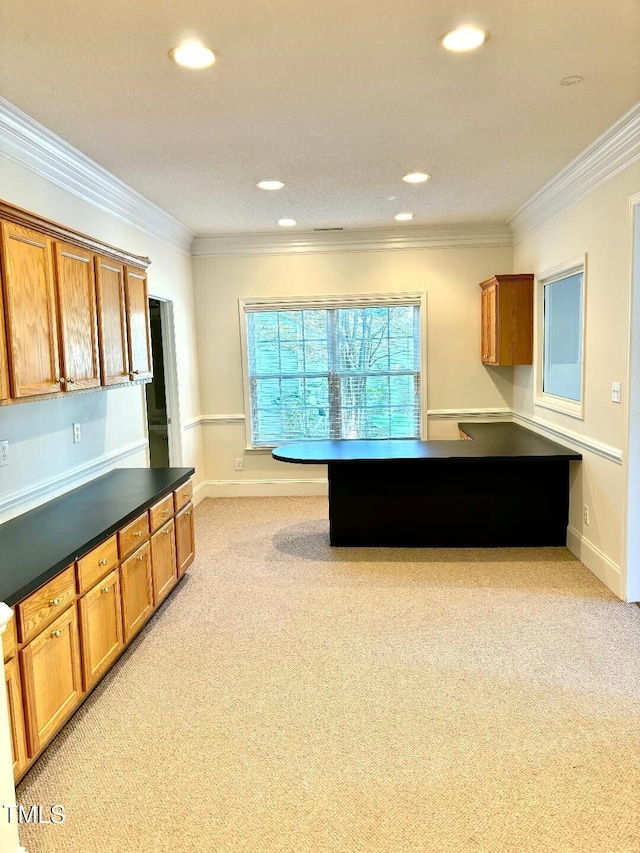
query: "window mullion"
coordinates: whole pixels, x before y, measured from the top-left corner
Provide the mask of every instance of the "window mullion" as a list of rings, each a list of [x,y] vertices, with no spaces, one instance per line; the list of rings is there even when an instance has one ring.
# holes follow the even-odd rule
[[[328,369],[328,385],[330,420],[330,438],[335,439],[341,438],[340,397],[339,362],[338,328],[338,309],[328,309],[327,314]]]

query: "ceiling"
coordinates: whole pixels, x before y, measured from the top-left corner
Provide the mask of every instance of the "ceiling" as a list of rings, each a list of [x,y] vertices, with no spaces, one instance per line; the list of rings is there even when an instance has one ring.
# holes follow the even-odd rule
[[[247,0],[93,0],[2,0],[0,7],[0,94],[198,233],[274,232],[280,217],[295,217],[300,230],[327,227],[359,228],[393,226],[396,212],[413,211],[415,224],[503,221],[640,98],[640,0],[532,0],[526,3],[503,0]],[[204,71],[183,70],[167,60],[168,51],[188,36],[196,36],[219,53],[215,67]],[[471,22],[491,31],[489,44],[470,54],[449,54],[436,43],[439,36],[458,24]],[[400,176],[419,168],[434,176],[426,185],[407,186]],[[254,184],[263,178],[279,178],[287,186],[278,192],[259,191]],[[568,74],[584,77],[582,84],[569,87],[558,85]]]

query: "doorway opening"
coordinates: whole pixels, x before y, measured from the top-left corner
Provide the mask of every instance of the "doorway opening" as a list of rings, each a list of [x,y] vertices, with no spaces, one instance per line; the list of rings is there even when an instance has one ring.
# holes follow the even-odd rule
[[[150,467],[155,468],[181,465],[181,453],[176,441],[177,417],[177,382],[173,340],[173,324],[172,303],[166,300],[150,297],[149,303],[153,372],[153,380],[145,386],[148,428]]]

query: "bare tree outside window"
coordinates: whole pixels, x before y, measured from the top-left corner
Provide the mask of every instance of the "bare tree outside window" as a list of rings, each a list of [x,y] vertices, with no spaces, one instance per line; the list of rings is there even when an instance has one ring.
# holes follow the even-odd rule
[[[420,357],[419,308],[415,305],[376,305],[356,308],[309,309],[248,312],[247,317],[247,335],[253,444],[270,446],[284,441],[336,438],[395,438],[419,436]]]

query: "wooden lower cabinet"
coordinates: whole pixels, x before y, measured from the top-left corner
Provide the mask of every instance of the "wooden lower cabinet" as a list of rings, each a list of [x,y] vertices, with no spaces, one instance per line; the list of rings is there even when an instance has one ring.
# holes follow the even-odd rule
[[[175,518],[177,563],[178,577],[182,577],[193,560],[195,552],[194,525],[193,504],[188,504]]]
[[[82,667],[85,690],[89,690],[95,682],[110,666],[123,648],[122,610],[120,584],[120,572],[117,568],[97,584],[78,601],[81,631],[82,649]]]
[[[173,519],[152,536],[151,542],[154,594],[154,607],[162,601],[177,582],[178,577],[177,570],[175,535],[175,525]]]
[[[13,657],[5,663],[5,677],[9,718],[14,779],[18,778],[27,767],[27,751],[20,674],[17,659]]]
[[[35,756],[57,731],[78,703],[83,693],[82,687],[77,609],[74,604],[20,651],[20,659],[25,705],[25,715],[29,757]]]
[[[124,638],[126,644],[138,632],[154,611],[153,582],[151,563],[151,545],[147,543],[129,558],[122,563],[121,570],[122,594],[122,607]]]

